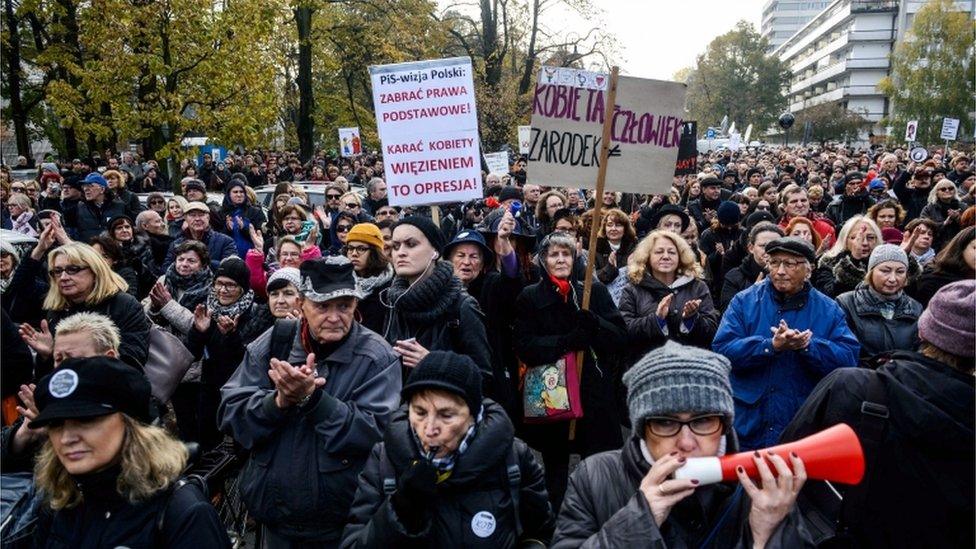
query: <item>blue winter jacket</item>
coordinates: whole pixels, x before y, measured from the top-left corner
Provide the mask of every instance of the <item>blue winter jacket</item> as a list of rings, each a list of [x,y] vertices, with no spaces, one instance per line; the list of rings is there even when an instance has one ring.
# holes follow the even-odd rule
[[[222,260],[230,256],[239,256],[234,240],[228,236],[210,229],[205,234],[201,240],[208,248],[212,270],[216,272]],[[165,270],[175,259],[175,248],[187,240],[192,240],[186,232],[171,242],[162,267]]]
[[[722,318],[712,345],[713,350],[728,357],[732,365],[730,378],[735,404],[734,426],[742,448],[746,450],[762,448],[773,445],[817,383],[835,368],[857,366],[859,344],[846,322],[844,313],[835,301],[807,284],[805,289],[798,294],[784,299],[774,290],[770,278],[735,295]],[[792,329],[813,331],[813,336],[807,350],[774,352],[771,328],[778,325],[782,318]]]

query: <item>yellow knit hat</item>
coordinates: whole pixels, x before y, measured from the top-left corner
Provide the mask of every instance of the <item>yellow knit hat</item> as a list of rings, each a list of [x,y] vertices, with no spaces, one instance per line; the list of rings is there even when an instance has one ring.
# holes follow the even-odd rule
[[[359,241],[375,247],[379,250],[382,250],[384,246],[383,236],[378,226],[372,223],[361,223],[352,227],[347,236],[346,242]]]

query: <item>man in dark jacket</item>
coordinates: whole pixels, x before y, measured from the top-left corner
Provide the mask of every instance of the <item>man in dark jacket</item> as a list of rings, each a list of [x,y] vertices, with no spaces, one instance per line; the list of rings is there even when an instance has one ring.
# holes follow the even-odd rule
[[[935,162],[930,160],[921,166],[917,167],[911,177],[907,171],[893,183],[893,191],[906,212],[905,223],[919,217],[922,210],[927,204],[933,180],[933,175],[935,168]]]
[[[363,473],[343,538],[343,548],[381,548],[406,546],[488,548],[519,547],[531,540],[544,545],[552,534],[553,514],[545,488],[543,471],[526,445],[514,437],[514,428],[500,405],[482,398],[480,370],[469,357],[448,351],[432,351],[419,363],[401,392],[407,404],[397,411],[384,435],[384,441],[374,447]]]
[[[108,228],[108,223],[112,218],[125,214],[125,205],[114,197],[113,192],[109,189],[107,180],[100,174],[96,172],[91,172],[81,182],[84,194],[84,199],[76,204],[74,208],[64,210],[66,227],[74,229],[76,240],[86,242],[104,231]]]
[[[844,195],[838,197],[827,206],[826,215],[837,227],[843,226],[846,221],[852,217],[865,214],[875,201],[867,192],[863,185],[864,175],[860,172],[851,172],[845,175]]]
[[[779,475],[779,482],[763,482],[761,490],[743,473],[739,474],[740,487],[724,484],[701,485],[699,479],[675,479],[670,476],[687,462],[687,458],[714,457],[737,451],[736,438],[732,428],[734,409],[728,375],[730,368],[728,359],[711,352],[670,342],[644,357],[624,375],[633,433],[622,449],[598,454],[583,461],[570,477],[569,487],[558,519],[552,549],[656,547],[799,547],[812,545],[804,523],[793,504],[805,477],[800,459],[777,456],[756,459],[773,470],[784,470],[788,458],[795,475]],[[770,496],[786,504],[767,506]]]
[[[769,222],[761,222],[752,227],[749,233],[747,241],[747,249],[748,253],[739,266],[730,270],[726,275],[722,284],[719,302],[719,309],[724,311],[737,293],[748,288],[764,279],[766,275],[766,256],[765,245],[772,241],[783,236],[783,231],[777,226]]]
[[[221,428],[251,453],[241,477],[241,495],[251,514],[261,523],[266,547],[291,547],[293,543],[306,547],[338,547],[359,476],[371,448],[379,442],[394,410],[398,407],[401,378],[399,358],[379,335],[362,327],[354,318],[359,293],[351,264],[344,258],[329,258],[305,262],[300,267],[303,321],[287,338],[293,341],[284,361],[271,356],[275,330],[269,330],[248,346],[241,364],[223,388],[218,417]],[[276,326],[279,333],[286,327]]]
[[[918,352],[900,351],[893,354],[890,361],[877,369],[841,368],[822,380],[782,435],[785,441],[797,440],[843,421],[854,428],[862,442],[866,461],[866,478],[856,487],[842,487],[844,498],[842,519],[854,540],[854,546],[869,548],[912,547],[920,543],[932,547],[973,547],[975,542],[972,526],[976,480],[974,476],[974,417],[976,413],[976,390],[974,386],[974,316],[976,312],[976,280],[951,283],[936,294],[918,321],[918,330],[922,343]]]
[[[711,221],[716,217],[721,202],[731,197],[731,192],[722,188],[722,181],[715,177],[707,177],[700,182],[701,194],[700,198],[689,202],[687,209],[690,216],[695,219],[700,232],[702,232],[711,225]]]
[[[210,223],[211,217],[209,208],[203,202],[190,202],[187,207],[185,213],[187,228],[183,235],[175,239],[171,243],[162,267],[164,271],[175,259],[175,248],[187,240],[197,240],[207,245],[211,260],[211,266],[213,270],[217,269],[224,258],[234,255],[239,255],[235,244],[232,238],[224,234],[212,230]]]

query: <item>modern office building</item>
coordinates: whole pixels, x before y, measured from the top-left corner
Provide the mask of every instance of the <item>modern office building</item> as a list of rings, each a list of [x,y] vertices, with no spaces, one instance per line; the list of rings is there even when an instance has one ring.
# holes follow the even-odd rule
[[[789,110],[795,114],[808,107],[827,102],[838,102],[849,110],[859,112],[874,124],[872,130],[877,136],[885,133],[878,122],[890,113],[891,106],[888,100],[877,88],[879,81],[891,72],[890,55],[897,43],[903,39],[913,20],[914,16],[926,2],[919,0],[835,0],[771,53],[787,64],[793,75],[788,90]],[[957,9],[973,14],[973,0],[956,1]]]
[[[822,11],[830,4],[830,0],[770,0],[763,7],[760,34],[769,40],[769,51],[772,51],[783,43],[799,30],[814,17]]]

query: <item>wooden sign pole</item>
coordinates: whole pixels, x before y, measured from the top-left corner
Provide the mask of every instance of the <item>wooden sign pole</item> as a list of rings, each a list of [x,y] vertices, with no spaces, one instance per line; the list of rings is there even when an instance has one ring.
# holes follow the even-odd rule
[[[601,213],[610,146],[618,79],[618,67],[614,65],[611,69],[605,108],[600,153],[600,162],[598,170],[588,246],[588,257],[585,274],[583,295],[581,309],[588,310],[590,302],[593,279],[593,273],[596,254],[596,247],[601,217]],[[578,351],[577,356],[577,379],[582,380],[582,371],[584,355],[584,351]],[[575,440],[576,420],[571,420],[569,430],[569,440]]]

